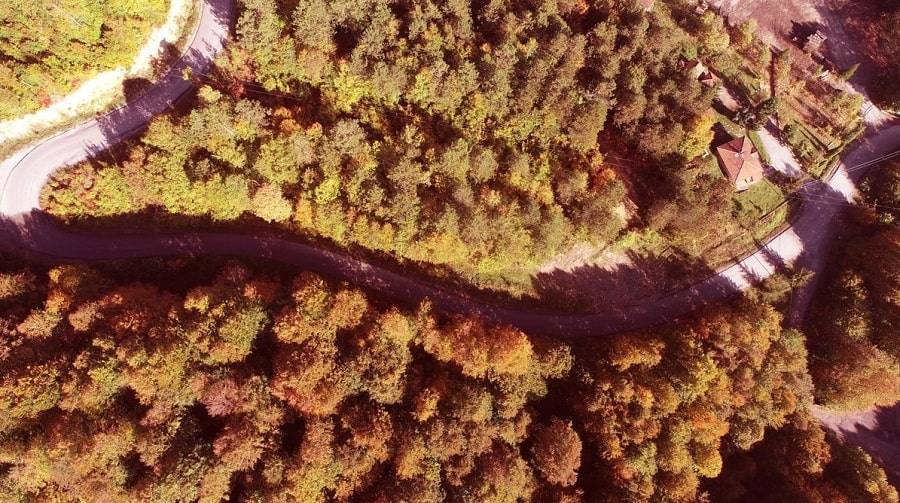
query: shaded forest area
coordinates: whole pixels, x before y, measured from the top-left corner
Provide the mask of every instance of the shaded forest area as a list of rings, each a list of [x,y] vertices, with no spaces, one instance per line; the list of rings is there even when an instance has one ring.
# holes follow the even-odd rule
[[[700,253],[697,244],[736,229],[731,187],[721,176],[689,162],[704,152],[712,137],[708,112],[714,93],[682,69],[682,59],[728,47],[705,42],[729,37],[717,17],[699,22],[697,40],[676,27],[665,11],[644,13],[630,0],[515,2],[438,2],[427,0],[352,3],[318,0],[291,5],[268,0],[243,1],[235,39],[211,75],[193,75],[201,86],[193,111],[157,118],[137,144],[117,158],[107,156],[60,174],[45,195],[45,208],[70,220],[134,213],[172,223],[173,215],[219,222],[265,223],[310,237],[324,237],[342,247],[355,247],[415,262],[442,276],[517,293],[526,292],[539,265],[581,241],[602,247],[616,240],[627,225],[649,226],[674,244]],[[613,151],[626,158],[610,161],[601,151]],[[627,190],[639,205],[636,221]],[[607,144],[598,145],[598,134],[604,131]]]
[[[650,330],[575,342],[552,340],[472,317],[440,318],[425,304],[409,309],[306,272],[226,260],[154,259],[106,264],[39,266],[0,256],[0,498],[4,501],[436,501],[489,502],[546,501],[898,502],[897,492],[867,454],[829,438],[808,413],[812,400],[851,407],[882,400],[896,357],[896,314],[898,173],[895,165],[864,188],[870,208],[857,211],[863,244],[846,252],[846,270],[825,283],[841,291],[819,305],[810,340],[781,324],[794,278],[776,277],[757,291]],[[640,12],[631,1],[378,2],[246,0],[236,29],[237,40],[210,75],[200,75],[195,109],[158,118],[133,148],[76,167],[56,179],[45,197],[50,212],[75,220],[145,213],[164,220],[179,216],[222,222],[257,221],[450,269],[478,284],[501,285],[579,239],[608,243],[627,225],[623,210],[629,191],[637,195],[639,217],[678,246],[723,231],[731,220],[730,186],[689,163],[708,141],[710,93],[677,67],[682,55],[711,54],[730,43],[718,17],[704,16],[695,41],[670,28],[666,15]],[[603,148],[629,155],[625,172],[606,160]],[[844,382],[876,390],[858,400]],[[848,370],[841,358],[863,355]]]
[[[0,3],[0,120],[11,119],[47,106],[97,73],[121,66],[128,66],[149,36],[153,27],[163,23],[168,9],[168,0],[145,0],[137,1],[115,0],[12,0]]]
[[[867,2],[855,2],[844,0],[832,0],[840,15],[844,16],[850,26],[863,43],[866,53],[877,68],[874,80],[867,85],[867,91],[880,107],[891,110],[900,110],[900,86],[896,85],[900,77],[900,40],[897,36],[900,25],[900,3],[895,0],[871,0]]]
[[[806,330],[811,336],[811,350],[816,357],[811,362],[811,372],[816,382],[817,401],[831,408],[853,410],[894,403],[900,395],[900,224],[900,162],[893,161],[879,167],[861,183],[862,203],[850,213],[851,230],[841,237],[846,244],[836,248],[831,269],[813,302]]]
[[[666,327],[573,344],[532,336],[510,327],[492,327],[475,318],[437,319],[424,304],[414,311],[388,305],[356,289],[304,273],[211,260],[155,259],[90,267],[66,265],[44,269],[4,257],[0,280],[0,490],[3,501],[78,499],[89,501],[440,501],[492,502],[539,501],[785,501],[898,501],[881,470],[863,452],[830,441],[807,413],[812,391],[802,334],[780,328],[781,316],[768,302],[783,302],[783,294],[771,289],[725,306],[714,307]]]

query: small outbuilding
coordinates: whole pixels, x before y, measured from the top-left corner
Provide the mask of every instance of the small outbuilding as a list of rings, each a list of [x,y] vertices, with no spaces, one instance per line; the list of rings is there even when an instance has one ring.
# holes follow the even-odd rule
[[[763,179],[763,169],[759,153],[749,138],[746,136],[734,139],[717,147],[716,154],[721,168],[727,178],[734,184],[737,191],[743,191]]]
[[[702,72],[698,77],[698,81],[702,84],[707,87],[713,88],[718,86],[721,82],[719,78],[712,71],[708,70]]]
[[[821,31],[817,30],[817,31],[807,37],[805,44],[804,42],[803,50],[808,53],[816,55],[821,54],[821,49],[827,38]]]

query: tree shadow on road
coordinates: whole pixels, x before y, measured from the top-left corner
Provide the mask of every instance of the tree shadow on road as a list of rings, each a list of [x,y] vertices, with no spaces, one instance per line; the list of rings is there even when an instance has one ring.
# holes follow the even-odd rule
[[[128,79],[123,82],[123,93],[126,99],[125,104],[96,119],[107,144],[112,144],[118,141],[135,135],[143,131],[153,117],[165,112],[173,110],[178,101],[190,93],[194,87],[190,81],[185,79],[182,70],[189,67],[205,67],[205,58],[192,48],[182,58],[161,80],[155,83],[140,78]]]
[[[161,257],[234,257],[248,261],[268,260],[315,272],[333,280],[346,282],[372,292],[375,299],[387,299],[414,307],[426,300],[430,301],[435,311],[445,315],[477,314],[492,322],[516,325],[531,332],[562,336],[598,335],[639,328],[664,322],[673,313],[684,314],[704,304],[699,298],[714,291],[738,293],[726,280],[713,279],[691,291],[687,296],[673,292],[656,299],[654,305],[647,305],[633,295],[636,280],[645,272],[632,267],[611,271],[589,268],[546,276],[538,281],[546,297],[537,302],[494,302],[452,285],[410,273],[408,267],[379,265],[351,256],[348,252],[301,241],[299,237],[262,232],[248,232],[247,228],[208,227],[199,219],[194,219],[195,229],[176,232],[150,228],[140,222],[147,216],[127,215],[122,217],[93,219],[94,228],[67,225],[40,210],[3,220],[0,249],[41,262],[57,263],[86,261],[93,262],[156,256]],[[579,291],[593,294],[591,309],[571,315],[571,306],[560,300],[565,296],[579,295]],[[622,291],[627,291],[632,303],[622,302]],[[642,265],[650,267],[649,259]]]
[[[235,2],[234,0],[205,0],[209,8],[211,13],[218,22],[228,25],[232,24],[231,22]]]
[[[896,487],[900,486],[900,402],[890,406],[876,407],[873,413],[874,417],[874,424],[872,428],[857,423],[855,430],[839,430],[844,442],[860,447],[868,453],[886,472],[889,482]]]
[[[596,335],[649,327],[687,314],[698,308],[740,294],[742,285],[757,284],[764,276],[785,267],[782,257],[791,251],[778,239],[719,274],[701,260],[670,251],[666,256],[630,254],[618,267],[587,266],[538,274],[532,279],[538,297],[524,301],[503,300],[502,296],[480,296],[470,290],[413,270],[417,267],[372,257],[335,246],[312,242],[260,222],[248,220],[230,224],[217,224],[204,218],[162,215],[170,220],[154,218],[145,211],[112,218],[93,218],[89,227],[67,225],[39,210],[2,221],[3,248],[39,259],[61,261],[120,259],[153,256],[231,256],[246,260],[270,260],[316,272],[337,281],[344,281],[375,293],[375,297],[414,306],[427,299],[443,314],[476,314],[499,323],[508,323],[536,333],[567,336]],[[829,243],[827,228],[832,219],[823,211],[834,207],[825,198],[839,196],[824,189],[810,202],[792,231],[801,246],[814,252],[800,255],[798,264],[814,270]]]
[[[332,243],[303,237],[249,215],[230,223],[213,222],[208,218],[169,214],[162,208],[151,208],[111,218],[85,218],[67,224],[39,211],[5,223],[10,243],[19,243],[21,248],[66,255],[68,251],[92,250],[97,259],[157,255],[173,256],[224,255],[250,259],[270,259],[315,271],[327,277],[373,290],[381,296],[412,305],[431,298],[437,310],[449,314],[473,313],[513,324],[525,324],[518,313],[576,314],[584,323],[574,325],[571,319],[559,323],[558,332],[603,333],[649,326],[686,314],[701,306],[740,294],[740,285],[757,284],[767,275],[785,269],[783,243],[764,246],[750,258],[737,261],[726,274],[720,275],[702,260],[671,249],[663,255],[627,253],[618,266],[606,267],[591,265],[536,274],[531,281],[537,297],[519,301],[494,292],[478,292],[459,278],[444,275],[425,264],[406,263],[387,255],[346,248]],[[815,222],[834,205],[830,198],[844,197],[826,188],[807,204],[820,205],[801,213],[800,223],[793,231],[801,247],[815,250],[814,254],[800,256],[799,264],[813,270],[828,243],[826,230],[831,221]],[[112,155],[96,145],[93,152],[98,156]]]
[[[213,63],[212,58],[206,52],[212,53],[203,43],[191,39],[192,45],[179,57],[177,47],[167,42],[162,43],[155,65],[165,65],[168,69],[153,83],[141,78],[128,79],[123,82],[123,91],[126,103],[122,106],[96,118],[107,143],[111,144],[118,140],[138,133],[144,128],[151,118],[167,110],[172,110],[177,103],[194,89],[194,85],[188,78],[192,75],[203,75]],[[229,0],[206,0],[211,14],[219,23],[231,24],[233,8],[233,2]],[[156,66],[153,71],[160,74],[162,67]]]
[[[701,260],[691,258],[683,254],[671,253],[664,255],[642,254],[627,251],[619,264],[608,266],[587,265],[568,270],[559,269],[541,273],[533,277],[532,284],[542,304],[574,312],[595,312],[611,307],[619,307],[633,303],[637,300],[660,295],[672,290],[688,278],[700,278],[710,276],[714,272]]]

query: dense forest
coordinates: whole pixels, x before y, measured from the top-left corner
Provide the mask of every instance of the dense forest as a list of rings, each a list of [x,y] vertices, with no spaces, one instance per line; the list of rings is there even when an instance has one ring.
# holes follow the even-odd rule
[[[870,91],[876,101],[883,107],[895,110],[900,110],[900,86],[896,85],[900,77],[900,39],[896,36],[900,28],[900,3],[895,0],[880,0],[875,2],[877,12],[874,20],[866,26],[868,49],[869,54],[878,66],[878,72]]]
[[[802,332],[783,323],[793,288],[809,279],[807,271],[785,271],[740,296],[646,330],[596,337],[554,339],[471,315],[447,316],[425,302],[411,307],[294,267],[221,258],[155,258],[90,264],[34,263],[0,254],[0,501],[200,502],[721,502],[898,503],[898,492],[872,457],[823,430],[809,411],[814,402],[839,410],[893,402],[900,393],[900,161],[867,176],[843,247],[837,247]],[[519,291],[541,263],[582,241],[605,246],[638,227],[671,244],[672,256],[698,254],[700,242],[735,228],[733,188],[700,157],[711,140],[713,93],[683,69],[688,59],[716,56],[730,46],[723,20],[709,12],[678,27],[662,2],[645,12],[635,0],[302,0],[241,0],[233,39],[208,74],[189,74],[199,89],[176,109],[154,119],[137,140],[55,175],[43,194],[44,209],[68,222],[210,227],[237,223],[251,231],[276,231],[409,262],[480,285]],[[35,42],[10,42],[0,27],[3,61],[34,61],[51,39],[18,25],[13,32]],[[99,16],[99,38],[72,43],[74,56],[109,36],[108,13]],[[18,24],[54,14],[14,7]],[[37,48],[32,56],[9,57],[3,44]],[[115,8],[104,2],[63,0],[89,8]],[[56,71],[79,65],[50,57]],[[127,3],[130,13],[156,5]]]
[[[0,274],[0,496],[5,501],[61,500],[174,502],[179,501],[465,501],[469,502],[562,501],[745,501],[789,497],[790,501],[898,501],[882,470],[860,451],[829,441],[807,414],[812,392],[802,334],[781,328],[781,315],[759,295],[709,309],[666,327],[569,345],[472,318],[443,318],[432,314],[426,303],[413,311],[393,306],[346,285],[330,283],[313,274],[210,260],[156,259],[107,265],[36,267],[4,257]]]
[[[851,229],[844,238],[849,245],[836,249],[832,268],[812,305],[807,332],[813,335],[810,346],[816,358],[812,360],[811,371],[816,381],[817,399],[829,407],[848,409],[863,409],[875,404],[890,404],[896,402],[900,393],[900,224],[900,162],[893,161],[879,167],[863,181],[861,188],[863,195],[861,207],[853,211]]]
[[[735,229],[730,185],[721,177],[689,163],[704,151],[712,138],[710,108],[714,93],[682,69],[684,58],[721,50],[682,31],[661,6],[646,14],[631,0],[505,2],[371,1],[362,4],[319,0],[301,2],[294,7],[271,0],[242,1],[235,39],[210,75],[192,75],[202,85],[190,111],[158,117],[132,149],[62,172],[49,187],[44,207],[71,220],[134,213],[175,223],[175,216],[219,222],[254,222],[418,262],[483,286],[522,289],[540,264],[581,241],[606,246],[629,224],[650,226],[678,247],[700,252],[696,244]],[[696,26],[702,40],[729,37],[716,17],[705,17]]]
[[[19,0],[0,2],[0,120],[11,119],[46,106],[98,72],[121,66],[128,66],[154,27],[162,23],[166,16],[168,0],[127,1],[123,0]]]

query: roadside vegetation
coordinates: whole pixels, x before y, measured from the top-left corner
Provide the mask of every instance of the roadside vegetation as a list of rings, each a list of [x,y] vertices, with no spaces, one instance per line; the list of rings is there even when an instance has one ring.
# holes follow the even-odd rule
[[[816,399],[829,408],[854,410],[896,402],[900,392],[900,224],[900,162],[893,161],[876,169],[862,184],[863,199],[859,208],[853,209],[851,230],[841,237],[847,245],[836,247],[829,272],[824,278],[807,320],[807,332],[811,335],[810,348],[814,356],[810,368],[817,386]]]
[[[827,175],[847,146],[863,134],[865,127],[860,115],[863,99],[861,95],[831,88],[829,84],[819,81],[807,83],[806,88],[811,90],[810,95],[830,97],[827,101],[810,101],[800,93],[790,93],[787,99],[787,103],[793,103],[795,108],[791,108],[779,113],[782,137],[801,163],[808,174],[816,178],[821,178]]]
[[[100,1],[86,0],[37,0],[3,2],[0,6],[0,18],[4,21],[0,32],[0,120],[12,119],[47,106],[97,73],[130,63],[153,29],[165,20],[168,8],[168,0],[127,1],[123,0]]]
[[[776,184],[766,179],[754,185],[749,189],[736,196],[737,206],[737,216],[741,224],[746,228],[751,229],[766,217],[780,224],[784,222],[786,214],[782,215],[781,218],[771,218],[769,214],[786,205],[786,195]],[[763,236],[757,236],[761,239],[767,232],[762,229]]]
[[[574,343],[553,341],[469,317],[448,319],[433,314],[426,304],[414,309],[394,306],[347,285],[330,283],[311,273],[211,260],[153,259],[88,267],[69,265],[41,268],[4,257],[0,265],[0,497],[5,501],[71,499],[90,501],[331,501],[336,500],[509,502],[534,500],[693,501],[715,495],[717,501],[744,501],[752,495],[807,496],[818,493],[826,501],[854,501],[862,493],[873,501],[896,502],[896,492],[886,483],[884,472],[865,455],[828,440],[807,413],[812,391],[802,333],[781,328],[781,314],[769,304],[784,305],[784,293],[776,288],[703,311],[665,327]],[[759,470],[743,469],[755,461]]]
[[[497,6],[442,6],[424,0],[409,10],[376,5],[347,13],[328,2],[303,3],[292,12],[278,11],[270,1],[243,2],[235,41],[212,74],[194,76],[201,85],[193,111],[158,118],[131,151],[103,157],[59,174],[44,196],[47,210],[72,222],[114,215],[139,215],[171,224],[183,220],[266,225],[304,236],[416,263],[435,275],[517,294],[529,293],[537,267],[583,241],[599,249],[616,244],[631,230],[662,235],[670,247],[699,261],[717,239],[740,231],[730,185],[718,172],[705,170],[714,119],[709,110],[714,94],[681,68],[685,55],[705,45],[710,33],[677,31],[664,6],[645,14],[630,0],[601,1],[587,8],[541,1],[523,10]]]
[[[806,270],[782,271],[748,292],[648,330],[579,339],[553,339],[477,317],[441,315],[426,302],[413,307],[304,271],[254,260],[251,264],[222,258],[159,258],[92,264],[33,264],[0,254],[0,501],[192,501],[517,503],[521,501],[734,502],[898,502],[897,492],[873,458],[827,434],[809,414],[814,401],[845,410],[888,402],[900,392],[900,233],[900,161],[867,178],[853,228],[825,279],[803,331],[785,326],[792,290],[810,280]],[[392,260],[477,285],[521,294],[539,264],[581,242],[644,253],[677,264],[729,256],[731,245],[760,239],[786,219],[788,182],[766,180],[737,195],[708,153],[716,125],[746,129],[711,109],[715,93],[683,69],[685,58],[766,58],[749,25],[726,30],[720,19],[704,15],[679,29],[669,8],[688,4],[673,0],[644,13],[630,0],[499,2],[364,2],[243,0],[234,40],[208,75],[193,75],[199,90],[186,107],[155,119],[137,140],[59,173],[46,187],[42,203],[50,213],[70,222],[111,227],[127,223],[270,230]],[[743,87],[752,115],[777,103],[737,61],[726,79]]]

